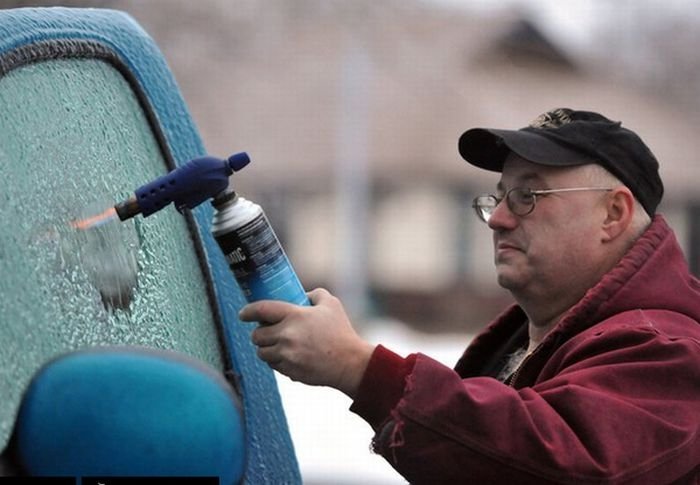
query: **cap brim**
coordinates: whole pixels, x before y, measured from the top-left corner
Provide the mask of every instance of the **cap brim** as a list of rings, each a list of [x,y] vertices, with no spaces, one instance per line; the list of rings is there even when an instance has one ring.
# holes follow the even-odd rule
[[[560,145],[549,139],[534,132],[522,130],[504,130],[476,128],[467,131],[460,137],[458,147],[461,156],[472,165],[491,171],[501,172],[507,155],[512,152],[529,161],[540,165],[557,166],[572,166],[587,163],[586,157],[580,153]]]

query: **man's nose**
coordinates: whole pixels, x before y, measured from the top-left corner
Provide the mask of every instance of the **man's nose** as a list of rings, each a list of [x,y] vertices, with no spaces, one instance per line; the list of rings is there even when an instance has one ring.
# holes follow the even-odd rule
[[[506,198],[504,198],[496,206],[487,223],[488,227],[493,230],[511,229],[517,225],[518,221],[518,217],[512,212],[508,206]]]

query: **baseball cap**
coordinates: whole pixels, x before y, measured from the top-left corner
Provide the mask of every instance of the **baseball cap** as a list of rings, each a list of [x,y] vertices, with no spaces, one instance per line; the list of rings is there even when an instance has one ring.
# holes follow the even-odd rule
[[[558,108],[542,114],[526,127],[516,130],[472,128],[461,135],[458,146],[461,156],[471,164],[487,170],[501,172],[507,155],[512,152],[533,163],[549,166],[573,166],[594,163],[601,165],[628,187],[649,215],[653,215],[662,198],[664,190],[659,173],[659,164],[652,152],[636,133],[622,126],[621,122],[613,121],[595,112]]]

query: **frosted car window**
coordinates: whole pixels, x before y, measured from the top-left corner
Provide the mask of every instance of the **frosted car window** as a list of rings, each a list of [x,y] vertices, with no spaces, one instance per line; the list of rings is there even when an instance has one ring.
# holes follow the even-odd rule
[[[137,345],[180,350],[222,370],[221,347],[202,272],[185,218],[170,208],[148,218],[108,223],[83,232],[71,227],[70,221],[97,213],[131,194],[135,188],[167,171],[164,159],[144,112],[125,79],[110,64],[96,59],[49,60],[16,68],[0,78],[0,222],[0,394],[0,447],[6,444],[22,392],[34,372],[52,355],[87,346],[118,344]]]

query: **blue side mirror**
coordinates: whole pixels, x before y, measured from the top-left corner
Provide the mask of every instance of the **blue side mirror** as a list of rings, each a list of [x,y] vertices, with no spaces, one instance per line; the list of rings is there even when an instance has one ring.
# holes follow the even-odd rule
[[[245,439],[239,404],[227,381],[215,370],[198,361],[176,352],[130,347],[110,347],[66,354],[46,364],[34,377],[23,398],[11,442],[13,454],[22,472],[36,476],[123,476],[150,476],[217,477],[221,485],[237,483],[243,474],[245,458]]]

